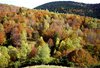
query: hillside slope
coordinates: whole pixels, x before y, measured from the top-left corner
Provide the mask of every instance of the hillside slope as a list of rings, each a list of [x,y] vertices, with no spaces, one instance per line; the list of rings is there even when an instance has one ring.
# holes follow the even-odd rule
[[[7,5],[3,5],[3,3],[1,7],[0,5],[0,68],[19,68],[27,66],[36,65],[55,65],[67,67],[99,67],[100,65],[100,19],[92,18],[93,17],[88,17],[72,14],[68,14],[56,13],[43,10],[32,10],[30,9],[13,6]]]
[[[100,4],[88,4],[75,2],[69,1],[55,1],[57,2],[52,2],[41,5],[35,8],[36,9],[44,9],[42,10],[47,9],[50,11],[62,13],[66,13],[77,14],[84,16],[88,16],[96,18],[99,18],[100,20],[100,13],[99,15],[100,11]]]

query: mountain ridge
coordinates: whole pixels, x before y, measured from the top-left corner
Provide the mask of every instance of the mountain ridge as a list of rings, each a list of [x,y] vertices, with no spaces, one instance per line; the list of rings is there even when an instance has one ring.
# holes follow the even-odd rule
[[[84,16],[88,16],[96,18],[99,18],[100,20],[100,13],[99,15],[100,11],[100,3],[92,4],[88,4],[82,3],[71,1],[56,1],[54,2],[50,2],[36,7],[33,9],[41,9],[45,10],[48,9],[50,11],[62,13],[65,13],[76,14]]]

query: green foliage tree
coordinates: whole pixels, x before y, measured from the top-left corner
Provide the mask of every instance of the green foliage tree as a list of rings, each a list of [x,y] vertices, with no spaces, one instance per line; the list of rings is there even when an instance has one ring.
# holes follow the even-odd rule
[[[39,62],[45,64],[49,63],[52,59],[50,56],[50,47],[49,49],[48,44],[43,41],[42,37],[40,38],[41,40],[39,41],[43,43],[39,44],[38,48],[37,49],[37,53],[36,58],[38,61]]]
[[[88,24],[89,28],[97,28],[97,23],[95,22],[91,22]]]
[[[20,44],[21,46],[19,50],[20,54],[20,59],[26,59],[28,54],[29,54],[31,50],[31,46],[28,44],[27,39],[27,34],[25,29],[23,29],[23,31],[21,33],[21,41],[20,42],[22,43]],[[26,25],[24,24],[23,24],[24,26]]]
[[[20,58],[20,52],[17,50],[18,49],[12,46],[8,46],[8,53],[10,56],[11,61],[15,61]]]
[[[8,49],[6,47],[2,46],[0,46],[0,68],[3,68],[8,67],[10,61],[10,57],[8,53]]]
[[[3,55],[1,53],[0,58],[0,68],[3,68],[8,67],[9,62],[7,58]]]
[[[61,41],[60,45],[59,50],[63,51],[64,50],[73,50],[82,48],[81,43],[80,45],[82,38],[80,37],[75,37],[77,38],[73,37],[75,38],[68,38],[64,40]]]
[[[4,29],[3,25],[0,23],[0,31],[3,31]]]

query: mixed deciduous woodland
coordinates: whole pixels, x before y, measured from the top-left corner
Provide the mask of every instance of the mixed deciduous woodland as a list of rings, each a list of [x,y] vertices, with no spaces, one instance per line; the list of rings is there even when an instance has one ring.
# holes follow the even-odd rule
[[[70,67],[100,67],[100,19],[96,19],[96,18],[82,16],[74,14],[70,14],[58,13],[50,12],[47,10],[41,10],[22,8],[9,5],[6,5],[0,4],[0,68],[17,68],[34,65],[39,65],[43,64],[48,65],[54,65]]]

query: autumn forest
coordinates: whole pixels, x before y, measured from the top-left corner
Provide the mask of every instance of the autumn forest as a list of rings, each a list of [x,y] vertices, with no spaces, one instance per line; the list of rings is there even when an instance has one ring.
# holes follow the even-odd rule
[[[70,14],[58,13],[50,12],[47,10],[43,10],[29,9],[21,7],[17,7],[10,5],[8,5],[0,4],[0,68],[17,68],[34,65],[42,65],[40,64],[49,65],[57,65],[69,67],[100,67],[100,19],[98,19],[90,17],[82,16],[74,14]]]

